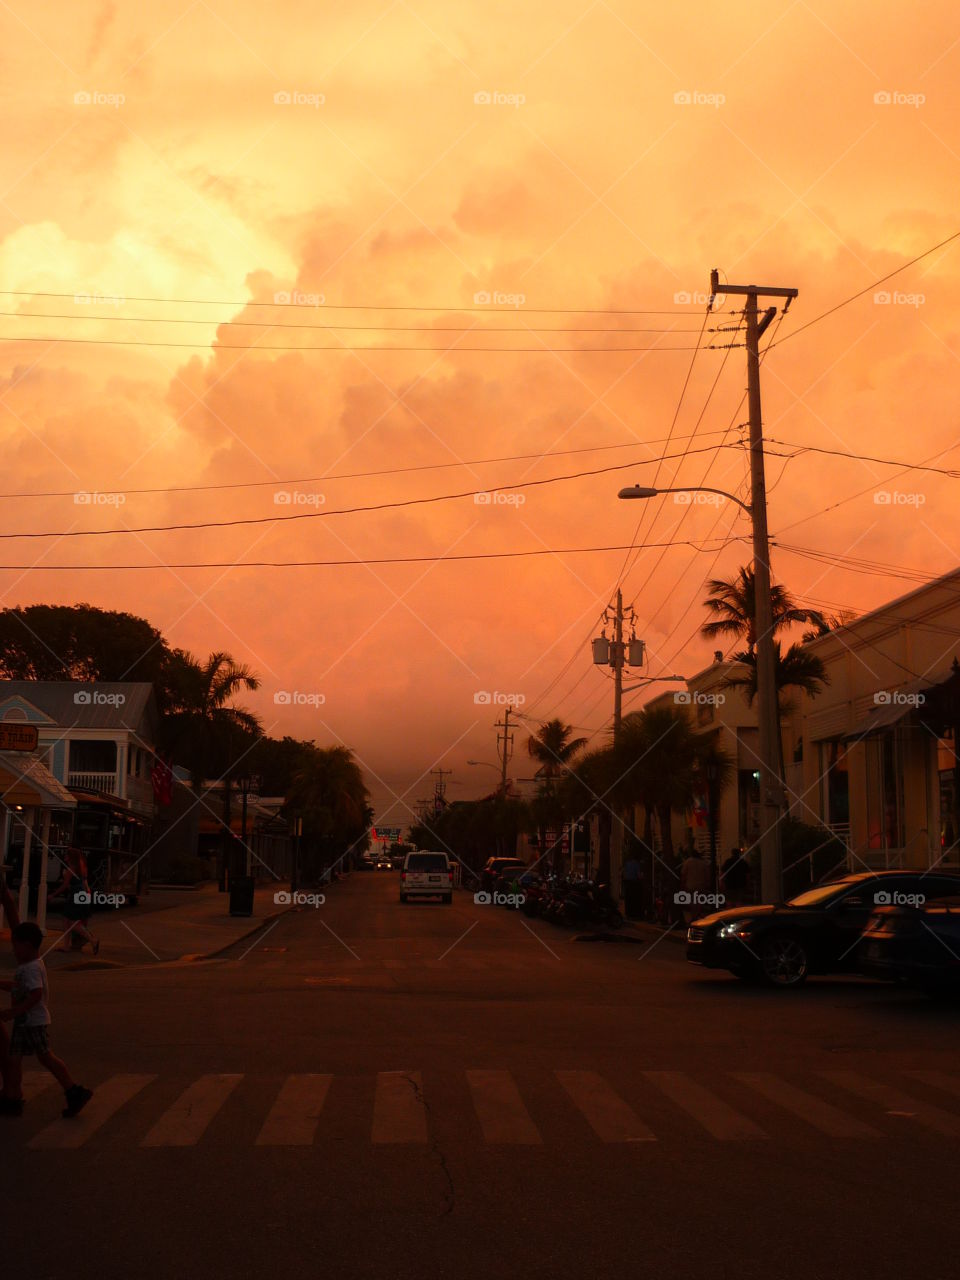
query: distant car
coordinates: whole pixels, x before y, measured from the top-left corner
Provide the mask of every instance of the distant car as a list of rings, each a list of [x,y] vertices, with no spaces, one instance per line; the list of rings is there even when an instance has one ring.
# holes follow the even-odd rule
[[[687,960],[706,967],[725,969],[746,980],[760,979],[777,988],[799,987],[809,975],[858,970],[861,938],[869,920],[880,906],[921,897],[931,898],[960,893],[960,876],[948,873],[899,870],[851,874],[812,889],[781,904],[768,904],[723,910],[692,921],[687,932]]]
[[[863,935],[860,962],[862,971],[870,976],[907,983],[934,995],[960,994],[960,895],[937,898],[929,897],[919,904],[904,903],[881,905],[868,922]]]
[[[376,867],[377,870],[392,870],[392,865],[390,859],[386,857],[381,857],[377,860]]]
[[[447,854],[442,852],[420,851],[406,854],[401,874],[400,903],[406,903],[413,897],[440,897],[444,903],[451,904],[453,899],[453,873]]]
[[[481,888],[488,892],[493,892],[498,886],[498,881],[509,871],[510,875],[519,874],[527,870],[527,864],[522,860],[515,857],[490,857],[481,872]]]

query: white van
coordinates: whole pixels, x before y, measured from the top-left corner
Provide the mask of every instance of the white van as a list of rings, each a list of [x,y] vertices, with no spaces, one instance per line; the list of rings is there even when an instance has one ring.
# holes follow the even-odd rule
[[[406,854],[401,874],[400,891],[400,902],[405,903],[412,897],[441,897],[444,903],[451,904],[453,899],[453,872],[446,852],[416,851]]]

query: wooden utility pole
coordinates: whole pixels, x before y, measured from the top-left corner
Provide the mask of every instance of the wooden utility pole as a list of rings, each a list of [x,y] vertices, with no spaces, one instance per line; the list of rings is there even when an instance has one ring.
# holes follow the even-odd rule
[[[510,721],[511,707],[509,703],[505,705],[503,721],[497,722],[496,727],[498,731],[497,738],[497,746],[501,764],[501,776],[500,791],[502,796],[506,797],[508,784],[507,775],[508,762],[512,753],[513,735],[510,731]]]
[[[615,678],[614,701],[613,735],[615,745],[619,739],[622,721],[622,693],[624,660],[623,637],[623,613],[622,590],[618,587],[617,594],[614,627],[613,665]]]
[[[752,517],[755,602],[755,635],[762,825],[760,841],[761,853],[761,890],[764,901],[776,902],[782,898],[782,873],[779,838],[779,826],[784,800],[784,793],[780,770],[779,720],[777,698],[765,479],[759,367],[759,339],[776,315],[776,307],[767,307],[761,320],[758,313],[759,296],[786,299],[785,311],[798,293],[798,289],[763,286],[720,284],[718,271],[711,272],[711,293],[745,296],[745,306],[751,477],[751,513]]]

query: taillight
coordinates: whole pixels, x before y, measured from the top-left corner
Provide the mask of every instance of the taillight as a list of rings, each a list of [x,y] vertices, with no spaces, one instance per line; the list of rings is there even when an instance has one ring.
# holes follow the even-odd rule
[[[406,879],[406,874],[407,874],[405,870],[401,870],[401,879],[402,881]]]
[[[448,877],[451,884],[452,885],[454,877],[451,869],[449,872],[448,870]]]

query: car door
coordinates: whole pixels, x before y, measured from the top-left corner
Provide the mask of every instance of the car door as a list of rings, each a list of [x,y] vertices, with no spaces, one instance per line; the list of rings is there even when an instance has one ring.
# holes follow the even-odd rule
[[[869,919],[876,909],[876,881],[859,882],[833,902],[826,909],[823,926],[820,931],[820,946],[819,967],[828,972],[840,972],[857,969],[859,941]]]

